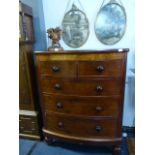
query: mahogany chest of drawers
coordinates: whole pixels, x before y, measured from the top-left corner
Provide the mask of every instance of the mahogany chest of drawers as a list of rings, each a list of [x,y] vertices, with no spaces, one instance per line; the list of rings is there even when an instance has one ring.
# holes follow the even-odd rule
[[[73,51],[51,52],[36,52],[37,69],[40,89],[40,96],[43,119],[43,131],[45,140],[49,143],[55,140],[63,140],[82,144],[97,145],[109,145],[114,147],[114,154],[120,154],[120,147],[122,139],[122,133],[121,129],[122,125],[122,115],[124,95],[125,78],[126,68],[126,62],[128,49],[112,49],[114,50],[92,51]]]

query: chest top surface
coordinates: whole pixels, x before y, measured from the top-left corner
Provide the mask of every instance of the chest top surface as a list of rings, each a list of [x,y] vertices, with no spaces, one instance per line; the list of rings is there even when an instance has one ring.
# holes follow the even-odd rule
[[[124,49],[117,49],[99,50],[69,50],[57,52],[41,51],[36,51],[35,54],[37,58],[38,61],[42,61],[59,60],[91,60],[105,60],[120,59],[125,58],[127,53],[130,50],[126,48]]]

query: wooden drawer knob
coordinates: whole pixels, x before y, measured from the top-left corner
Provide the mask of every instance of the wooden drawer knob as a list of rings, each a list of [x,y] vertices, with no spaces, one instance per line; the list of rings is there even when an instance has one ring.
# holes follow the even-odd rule
[[[97,112],[101,112],[102,111],[102,107],[98,106],[97,105],[96,110]]]
[[[103,87],[99,85],[96,86],[96,91],[99,92],[101,92],[103,89]]]
[[[53,66],[52,68],[53,72],[59,72],[60,71],[60,67],[56,66]]]
[[[57,102],[56,106],[57,104],[57,108],[61,109],[62,107],[63,109],[63,104],[61,102]]]
[[[104,71],[104,67],[100,65],[99,66],[98,65],[96,69],[99,73],[100,72]]]
[[[96,131],[99,132],[103,129],[102,128],[101,126],[96,126]]]
[[[57,83],[57,84],[54,85],[54,88],[58,90],[62,89],[61,88],[61,85]]]
[[[59,128],[63,128],[64,124],[62,122],[58,122],[58,126]]]

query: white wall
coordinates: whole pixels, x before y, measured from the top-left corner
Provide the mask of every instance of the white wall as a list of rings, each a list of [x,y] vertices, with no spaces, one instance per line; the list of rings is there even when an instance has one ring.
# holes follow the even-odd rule
[[[90,30],[90,34],[87,42],[81,47],[77,49],[97,49],[120,48],[129,48],[130,50],[129,54],[128,55],[127,74],[127,78],[128,80],[128,75],[130,76],[129,68],[134,68],[135,63],[134,61],[135,53],[134,48],[135,44],[134,37],[134,0],[122,0],[122,4],[123,3],[126,10],[127,18],[127,27],[126,32],[124,36],[117,44],[110,46],[105,45],[101,43],[98,40],[95,35],[94,28],[94,22],[98,11],[103,1],[104,0],[80,0],[86,12],[85,12],[89,20]],[[68,0],[42,0],[43,4],[44,15],[45,21],[45,27],[46,31],[49,28],[54,27],[61,26],[61,22],[63,18]],[[133,126],[134,110],[134,108],[132,104],[131,106],[131,101],[129,99],[133,96],[130,96],[129,89],[127,89],[134,86],[130,84],[130,86],[128,82],[126,86],[125,97],[124,116],[123,121],[123,125],[128,126]],[[61,44],[64,49],[73,49],[69,47],[62,41],[61,39]],[[47,40],[47,44],[48,46],[48,42]]]

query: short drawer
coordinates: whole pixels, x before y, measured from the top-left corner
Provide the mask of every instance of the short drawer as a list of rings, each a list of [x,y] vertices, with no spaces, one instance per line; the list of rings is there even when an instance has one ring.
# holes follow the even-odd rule
[[[77,70],[76,63],[75,61],[39,61],[40,74],[44,74],[49,75],[53,77],[76,77]]]
[[[93,117],[95,118],[79,117],[71,117],[64,115],[57,114],[46,112],[46,129],[50,131],[67,135],[74,136],[84,137],[95,138],[112,138],[116,136],[117,122],[115,119],[100,119]]]
[[[20,133],[31,134],[39,134],[39,130],[38,125],[37,118],[33,116],[30,116],[20,115],[19,120],[19,131]]]
[[[120,95],[121,91],[121,80],[119,79],[115,79],[97,80],[94,79],[90,80],[71,80],[53,79],[49,77],[42,77],[41,85],[42,87],[42,92],[60,94],[76,95],[89,96],[107,96],[116,95]]]
[[[21,134],[28,134],[39,135],[39,132],[37,128],[31,128],[20,126],[19,131]]]
[[[81,97],[58,95],[52,95],[54,94],[48,95],[44,94],[43,97],[43,102],[45,110],[62,113],[69,114],[79,115],[88,116],[100,116],[113,117],[117,117],[119,112],[120,100],[120,98],[118,97]]]
[[[94,77],[120,77],[122,75],[122,71],[123,61],[121,60],[111,60],[107,61],[79,61],[79,77],[89,76]]]

